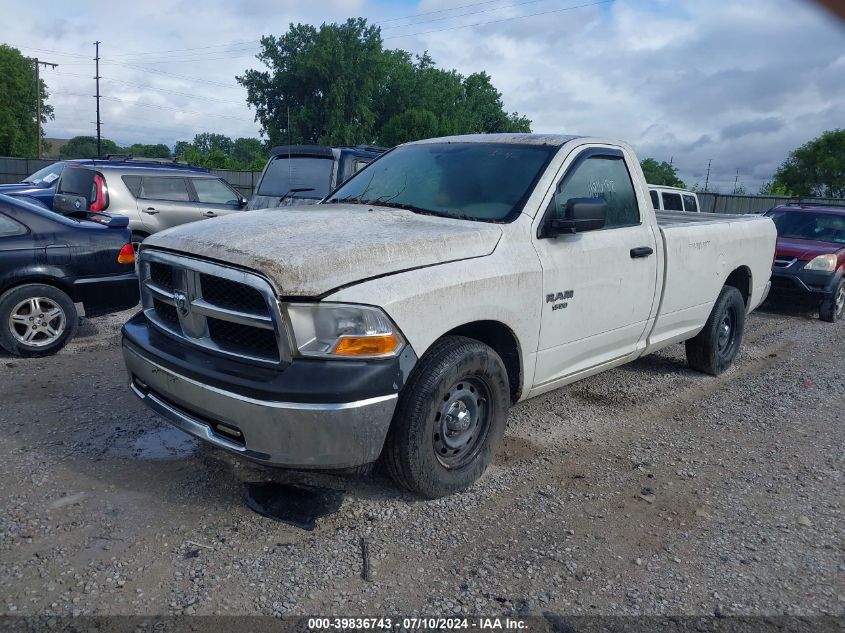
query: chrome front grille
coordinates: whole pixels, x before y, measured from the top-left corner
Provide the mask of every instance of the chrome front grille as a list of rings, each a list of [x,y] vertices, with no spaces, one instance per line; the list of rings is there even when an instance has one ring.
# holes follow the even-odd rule
[[[139,263],[142,302],[145,315],[158,328],[191,344],[238,357],[270,363],[278,363],[289,358],[286,333],[275,293],[267,281],[255,274],[197,259],[150,250],[142,250]]]
[[[797,260],[797,258],[776,258],[774,261],[773,268],[779,269],[783,269],[788,268],[794,264]]]

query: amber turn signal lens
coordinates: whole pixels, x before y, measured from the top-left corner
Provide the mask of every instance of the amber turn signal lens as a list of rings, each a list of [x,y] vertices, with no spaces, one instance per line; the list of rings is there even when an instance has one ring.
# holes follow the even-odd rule
[[[392,334],[368,336],[357,337],[353,336],[345,336],[341,338],[335,347],[334,352],[335,355],[351,356],[377,356],[390,354],[396,350],[398,343],[398,339]]]
[[[117,260],[119,264],[134,264],[136,260],[135,255],[133,247],[131,243],[128,243],[123,246],[119,252]]]

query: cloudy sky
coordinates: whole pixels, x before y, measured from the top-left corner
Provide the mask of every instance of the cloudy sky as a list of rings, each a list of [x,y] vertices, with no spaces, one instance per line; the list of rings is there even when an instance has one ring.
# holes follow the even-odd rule
[[[257,136],[259,128],[234,77],[250,67],[261,67],[254,58],[261,34],[282,34],[291,22],[323,23],[360,15],[382,26],[386,46],[419,53],[428,50],[440,67],[453,68],[464,74],[486,70],[502,93],[506,109],[529,116],[535,131],[599,135],[627,140],[643,155],[674,162],[687,184],[704,183],[708,160],[712,159],[711,188],[732,192],[736,178],[754,193],[792,149],[830,128],[845,127],[845,25],[808,0],[486,0],[319,0],[314,2],[238,0],[111,2],[41,2],[35,12],[27,2],[0,0],[5,28],[0,40],[60,67],[43,71],[57,116],[46,127],[47,136],[61,138],[94,133],[93,39],[100,39],[103,135],[120,143],[189,141],[197,132],[214,131],[233,136]]]

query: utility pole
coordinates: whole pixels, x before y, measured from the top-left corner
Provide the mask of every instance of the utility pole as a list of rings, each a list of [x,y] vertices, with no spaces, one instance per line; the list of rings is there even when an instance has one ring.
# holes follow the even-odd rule
[[[733,189],[733,194],[736,194],[737,192],[738,178],[738,173],[739,171],[737,167],[736,173],[734,191]]]
[[[42,61],[37,58],[31,58],[34,63],[35,68],[36,86],[36,111],[37,133],[36,139],[37,153],[37,158],[41,160],[42,154],[42,145],[41,114],[41,97],[40,74],[40,66],[51,66],[54,70],[58,65],[58,64]]]
[[[705,194],[708,190],[710,172],[711,170],[712,158],[708,160],[708,166],[707,170],[706,179],[704,190]]]
[[[99,47],[100,41],[94,42],[95,48],[95,70],[96,92],[95,98],[96,100],[96,127],[97,149],[97,158],[101,158],[101,129],[100,106],[100,93],[99,82],[101,78],[99,74],[99,63],[100,59],[99,52]]]

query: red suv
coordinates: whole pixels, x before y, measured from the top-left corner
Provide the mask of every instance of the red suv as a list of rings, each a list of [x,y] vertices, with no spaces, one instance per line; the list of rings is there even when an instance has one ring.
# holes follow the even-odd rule
[[[790,298],[817,305],[821,319],[832,323],[842,318],[845,308],[845,207],[801,203],[775,207],[766,213],[776,224],[778,236],[775,259],[772,270],[772,295]]]

